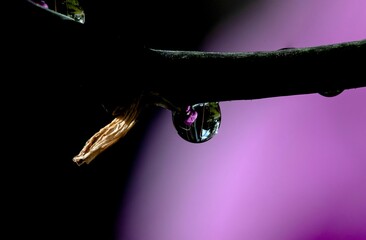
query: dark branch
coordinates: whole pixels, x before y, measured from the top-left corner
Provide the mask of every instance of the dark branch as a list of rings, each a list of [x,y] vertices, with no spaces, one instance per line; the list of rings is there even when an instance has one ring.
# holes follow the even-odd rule
[[[365,68],[366,52],[366,40],[303,48],[297,48],[274,51],[242,52],[208,52],[174,51],[151,49],[146,49],[146,65],[150,68],[151,76],[155,76],[160,80],[153,83],[158,90],[174,102],[181,103],[190,102],[188,103],[214,101],[247,100],[254,99],[325,92],[335,90],[344,90],[366,86],[366,80],[363,76]],[[174,82],[174,87],[164,87],[164,80]]]

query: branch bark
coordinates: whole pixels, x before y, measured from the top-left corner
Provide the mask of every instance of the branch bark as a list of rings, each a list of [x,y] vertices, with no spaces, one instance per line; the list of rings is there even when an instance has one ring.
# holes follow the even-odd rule
[[[320,93],[335,90],[346,90],[366,86],[366,79],[363,75],[366,61],[366,40],[362,40],[335,44],[302,48],[285,49],[274,51],[242,52],[210,52],[188,51],[174,51],[154,49],[146,49],[146,64],[150,71],[152,76],[156,76],[160,80],[153,83],[154,87],[171,101],[181,104],[214,101],[246,100],[303,94]],[[165,87],[164,81],[174,82],[179,87]]]

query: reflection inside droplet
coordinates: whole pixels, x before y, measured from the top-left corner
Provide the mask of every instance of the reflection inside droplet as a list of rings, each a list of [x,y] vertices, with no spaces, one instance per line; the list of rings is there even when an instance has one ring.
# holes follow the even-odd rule
[[[173,124],[177,131],[178,135],[187,141],[194,143],[200,143],[205,142],[209,140],[218,133],[219,128],[221,123],[221,112],[220,107],[218,102],[209,102],[205,103],[200,103],[191,105],[184,108],[184,111],[172,111]]]

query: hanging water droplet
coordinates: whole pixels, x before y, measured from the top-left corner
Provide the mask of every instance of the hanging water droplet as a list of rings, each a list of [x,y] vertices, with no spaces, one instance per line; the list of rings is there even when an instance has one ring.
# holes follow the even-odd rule
[[[320,92],[319,94],[325,97],[334,97],[340,94],[345,90],[341,89],[334,89],[336,90],[331,89],[331,90]]]
[[[189,106],[183,111],[172,111],[173,124],[177,131],[178,135],[187,141],[194,143],[200,143],[205,142],[209,140],[218,133],[219,128],[221,123],[221,112],[220,107],[218,102],[209,102],[205,103],[201,103],[195,104]]]

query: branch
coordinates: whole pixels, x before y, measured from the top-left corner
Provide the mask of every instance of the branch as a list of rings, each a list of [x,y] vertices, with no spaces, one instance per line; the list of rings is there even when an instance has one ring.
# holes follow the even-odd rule
[[[366,86],[366,79],[364,74],[366,55],[366,40],[357,41],[311,47],[287,49],[272,51],[244,52],[211,52],[189,51],[174,51],[154,49],[146,49],[146,65],[152,76],[156,76],[157,80],[151,84],[154,89],[172,101],[180,104],[215,101],[246,100],[293,95],[317,93],[324,93],[330,91],[339,91]],[[166,87],[165,81],[175,82],[171,87]]]

